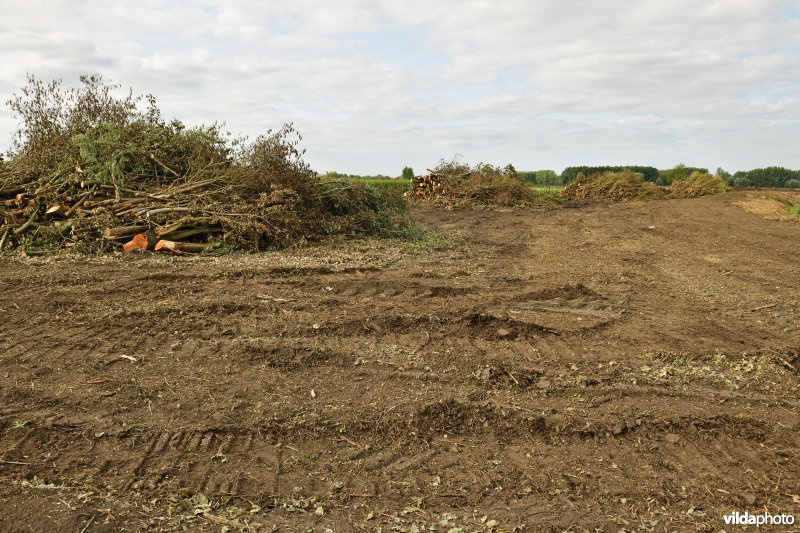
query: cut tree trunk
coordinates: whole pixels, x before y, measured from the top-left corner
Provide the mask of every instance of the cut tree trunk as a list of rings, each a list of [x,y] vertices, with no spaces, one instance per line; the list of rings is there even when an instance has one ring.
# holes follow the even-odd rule
[[[137,225],[135,226],[127,226],[111,228],[106,228],[103,233],[103,237],[110,240],[120,239],[130,237],[139,233],[146,232],[148,225]]]

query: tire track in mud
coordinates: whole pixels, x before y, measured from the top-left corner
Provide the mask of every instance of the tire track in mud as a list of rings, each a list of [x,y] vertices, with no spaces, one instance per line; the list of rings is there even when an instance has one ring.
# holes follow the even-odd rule
[[[73,481],[111,488],[126,504],[143,494],[154,500],[169,494],[205,493],[217,503],[238,494],[283,517],[269,505],[295,497],[295,486],[325,502],[325,515],[335,526],[360,515],[354,501],[392,512],[406,508],[417,494],[426,501],[418,516],[469,508],[500,520],[502,528],[524,521],[536,529],[596,526],[596,516],[612,516],[606,526],[647,530],[650,518],[661,520],[656,529],[703,529],[725,505],[785,507],[784,494],[800,494],[794,472],[799,471],[795,355],[775,346],[797,347],[796,335],[785,331],[792,303],[754,314],[732,293],[724,299],[672,291],[644,261],[674,272],[690,272],[693,251],[663,236],[665,256],[642,256],[640,246],[614,244],[630,227],[625,217],[595,205],[582,226],[594,232],[581,238],[590,251],[611,250],[602,264],[586,260],[588,251],[562,246],[580,225],[558,213],[537,229],[536,251],[518,235],[526,218],[504,214],[436,213],[456,229],[471,220],[475,242],[448,243],[444,253],[403,250],[396,267],[370,269],[380,250],[365,259],[348,248],[346,259],[296,249],[288,260],[281,254],[172,262],[38,265],[10,264],[12,285],[33,288],[8,294],[19,306],[0,327],[5,378],[0,371],[0,459],[30,464],[0,464],[4,482],[11,484],[34,478],[56,483]],[[704,362],[651,361],[651,350],[698,346],[723,347],[734,364],[736,355],[768,347],[779,351],[740,382],[722,383],[730,366],[713,367],[713,375],[692,375]],[[790,270],[742,255],[740,290],[753,288],[753,307],[771,302],[779,276],[796,277]],[[685,516],[690,504],[708,515],[693,525]],[[650,514],[652,508],[675,510],[675,522]],[[747,286],[746,269],[765,273]],[[391,525],[378,514],[365,527]],[[50,309],[44,296],[49,290],[59,309]],[[705,484],[731,493],[708,494]],[[711,280],[723,289],[731,276]],[[136,364],[119,358],[120,353],[137,357]],[[644,229],[629,238],[650,238]],[[764,475],[741,475],[748,468]]]
[[[95,483],[125,491],[161,492],[180,490],[216,495],[240,495],[251,497],[288,491],[290,483],[282,481],[305,476],[303,464],[285,460],[289,457],[302,457],[306,450],[322,447],[329,449],[340,433],[334,428],[290,429],[282,424],[256,429],[211,429],[151,430],[142,428],[99,436],[90,428],[53,424],[48,427],[33,426],[8,445],[13,432],[5,430],[0,438],[4,458],[28,463],[4,468],[7,473],[18,478],[65,479],[81,482],[91,477]],[[351,426],[347,440],[336,447],[352,462],[350,479],[358,479],[358,472],[378,473],[382,476],[434,476],[452,455],[449,448],[482,435],[494,436],[507,446],[552,446],[554,453],[568,456],[571,448],[599,440],[639,447],[665,442],[676,450],[674,455],[661,453],[662,460],[679,464],[687,462],[683,448],[701,436],[704,442],[720,442],[731,439],[754,444],[730,449],[730,461],[734,464],[759,448],[765,462],[771,457],[781,461],[786,472],[799,466],[797,458],[781,456],[780,451],[790,445],[769,424],[754,418],[720,415],[701,417],[686,415],[665,420],[656,416],[644,416],[623,430],[590,418],[514,413],[510,408],[448,400],[431,402],[416,408],[411,425],[401,417],[382,420],[383,425],[397,425],[396,431],[384,432],[377,427],[379,419],[366,420],[363,427]],[[73,455],[64,462],[48,450],[85,450],[79,457]],[[441,439],[445,433],[453,440],[447,449],[423,444]],[[376,434],[396,434],[395,444],[386,446],[383,439],[374,440]],[[286,441],[306,443],[282,448],[278,444]],[[352,443],[363,442],[353,451]],[[409,429],[417,434],[409,438]]]

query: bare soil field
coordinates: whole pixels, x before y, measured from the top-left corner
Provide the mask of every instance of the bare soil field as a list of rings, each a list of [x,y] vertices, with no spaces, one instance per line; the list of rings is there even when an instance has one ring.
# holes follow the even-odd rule
[[[417,207],[413,215],[438,234],[419,244],[388,240],[338,241],[275,253],[188,258],[141,255],[82,258],[5,258],[0,270],[0,531],[252,530],[257,531],[440,531],[723,530],[723,514],[740,511],[800,514],[800,224],[764,218],[732,204],[742,200],[738,193],[689,200],[573,205],[554,211],[448,211]]]

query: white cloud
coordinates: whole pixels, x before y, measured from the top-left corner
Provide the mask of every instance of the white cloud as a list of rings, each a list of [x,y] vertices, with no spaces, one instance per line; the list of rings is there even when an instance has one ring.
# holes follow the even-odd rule
[[[61,78],[71,84],[83,73],[98,72],[141,93],[155,93],[167,114],[195,124],[226,120],[231,129],[253,135],[292,120],[304,136],[310,162],[319,170],[396,173],[407,163],[421,169],[460,152],[470,162],[514,163],[517,168],[559,168],[578,163],[648,163],[664,167],[680,163],[734,169],[776,164],[800,168],[800,155],[791,143],[800,133],[800,18],[800,2],[776,0],[612,0],[600,3],[589,0],[492,1],[350,0],[324,3],[300,0],[291,3],[199,0],[175,2],[85,0],[81,2],[19,2],[5,7],[0,25],[0,92],[4,101],[24,84],[26,71],[44,79]],[[15,124],[4,108],[0,113],[0,131],[11,132]],[[0,146],[7,145],[10,134],[0,138]]]

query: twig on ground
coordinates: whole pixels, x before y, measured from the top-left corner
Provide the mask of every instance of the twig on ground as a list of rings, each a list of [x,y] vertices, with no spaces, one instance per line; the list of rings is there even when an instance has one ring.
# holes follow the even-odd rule
[[[97,516],[93,515],[91,517],[84,527],[81,531],[80,533],[85,533],[93,522]]]
[[[774,304],[770,304],[757,307],[750,309],[750,312],[755,312],[761,310],[772,308],[772,307],[776,307],[780,303],[772,303]]]
[[[233,529],[240,529],[243,527],[239,521],[227,519],[207,512],[203,512],[201,516],[205,519],[211,522],[219,525],[226,526]]]

